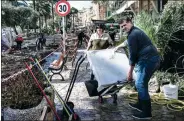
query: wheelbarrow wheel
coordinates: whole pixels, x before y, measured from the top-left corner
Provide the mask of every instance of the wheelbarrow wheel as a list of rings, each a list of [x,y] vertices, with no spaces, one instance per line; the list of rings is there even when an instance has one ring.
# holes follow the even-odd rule
[[[63,108],[63,116],[69,118],[67,112],[68,111],[71,110],[73,113],[74,111],[74,103],[72,102],[67,102],[65,103],[69,106],[65,108],[67,109]],[[69,108],[71,109],[68,109]],[[66,111],[66,110],[67,110],[67,111]]]
[[[112,95],[113,97],[113,103],[116,104],[117,104],[117,94]]]
[[[71,121],[81,121],[81,120],[78,114],[74,113],[72,116],[72,117]]]
[[[101,105],[103,102],[103,97],[101,96],[99,96],[98,100]]]
[[[74,103],[72,102],[66,102],[67,106],[68,105],[71,110],[75,109],[74,108]]]

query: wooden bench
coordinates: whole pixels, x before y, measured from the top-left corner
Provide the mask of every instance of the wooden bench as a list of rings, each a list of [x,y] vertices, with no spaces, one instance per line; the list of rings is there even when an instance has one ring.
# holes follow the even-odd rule
[[[67,68],[65,64],[66,64],[68,56],[68,54],[67,52],[62,62],[60,62],[59,66],[50,66],[49,69],[52,73],[52,75],[50,77],[50,81],[52,81],[52,77],[55,75],[60,75],[62,79],[61,81],[65,81],[64,78],[61,73],[65,67],[66,68]],[[53,61],[55,62],[58,60]]]

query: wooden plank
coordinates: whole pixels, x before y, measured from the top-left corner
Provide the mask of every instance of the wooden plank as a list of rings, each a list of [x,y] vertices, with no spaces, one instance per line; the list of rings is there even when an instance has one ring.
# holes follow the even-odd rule
[[[44,121],[47,114],[47,111],[48,107],[46,106],[44,106],[41,117],[40,116],[40,121]]]
[[[158,14],[158,10],[155,4],[155,1],[151,1],[151,2],[153,6],[153,7]]]

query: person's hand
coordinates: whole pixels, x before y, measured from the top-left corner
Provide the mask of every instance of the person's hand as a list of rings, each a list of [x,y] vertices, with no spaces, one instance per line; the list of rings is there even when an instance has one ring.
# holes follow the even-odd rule
[[[127,78],[128,82],[130,82],[134,79],[133,78],[132,72],[129,72]]]
[[[106,49],[112,49],[114,47],[110,46]]]
[[[118,49],[118,47],[115,47],[114,50],[115,53]]]

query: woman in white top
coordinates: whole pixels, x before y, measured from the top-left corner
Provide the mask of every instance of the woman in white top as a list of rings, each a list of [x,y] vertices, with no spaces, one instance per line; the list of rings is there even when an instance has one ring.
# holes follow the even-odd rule
[[[95,33],[91,35],[90,40],[89,39],[87,50],[88,50],[92,47],[93,50],[96,49],[94,50],[98,49],[96,50],[100,49],[104,49],[108,48],[109,45],[114,45],[114,44],[111,38],[108,33],[104,33],[104,25],[100,24],[102,25],[98,25],[96,28],[96,32]],[[98,46],[99,47],[94,47],[94,46]]]
[[[105,49],[109,47],[109,45],[113,46],[114,44],[109,34],[104,32],[104,26],[102,25],[98,25],[96,28],[96,32],[93,34],[92,34],[88,43],[87,52],[89,49],[96,50]],[[91,79],[89,80],[94,80],[94,75],[92,71],[91,73]]]

